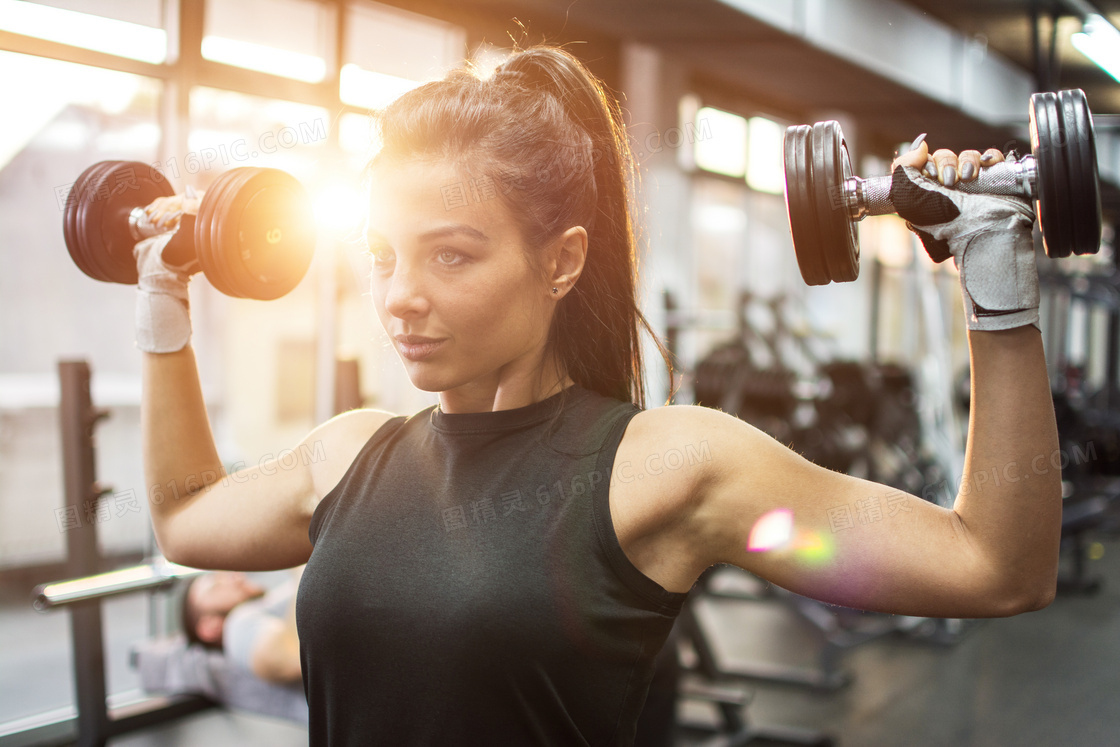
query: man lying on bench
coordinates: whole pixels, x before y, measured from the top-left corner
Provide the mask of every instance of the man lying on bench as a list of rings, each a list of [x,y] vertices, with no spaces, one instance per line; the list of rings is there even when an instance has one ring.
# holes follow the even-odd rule
[[[133,644],[132,663],[139,671],[142,689],[154,694],[200,693],[229,708],[276,717],[306,726],[309,713],[300,670],[299,647],[296,636],[293,607],[302,567],[293,569],[292,574],[269,591],[241,574],[223,571],[195,573],[178,598],[183,633],[149,639]]]
[[[182,604],[182,627],[189,641],[224,653],[232,663],[251,672],[264,681],[279,684],[302,682],[299,641],[296,630],[294,610],[296,592],[303,567],[298,567],[292,577],[268,592],[239,572],[217,571],[194,577],[188,583]]]

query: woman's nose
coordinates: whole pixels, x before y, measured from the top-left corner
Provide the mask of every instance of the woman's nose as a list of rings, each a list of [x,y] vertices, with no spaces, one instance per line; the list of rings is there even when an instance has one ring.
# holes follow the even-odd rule
[[[421,315],[426,311],[427,303],[421,281],[414,269],[398,268],[388,280],[384,293],[384,303],[386,311],[393,316],[400,318]]]

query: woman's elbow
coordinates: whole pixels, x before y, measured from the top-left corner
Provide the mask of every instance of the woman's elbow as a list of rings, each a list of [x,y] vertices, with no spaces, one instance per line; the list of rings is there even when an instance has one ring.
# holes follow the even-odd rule
[[[1056,574],[1046,582],[1037,582],[1028,586],[1025,585],[1001,596],[1002,602],[994,617],[1008,617],[1041,610],[1049,606],[1056,597],[1057,584]]]
[[[1046,585],[1039,586],[1032,595],[1027,596],[1024,600],[1022,612],[1031,612],[1041,610],[1049,606],[1055,600],[1057,589],[1056,578],[1053,583]]]

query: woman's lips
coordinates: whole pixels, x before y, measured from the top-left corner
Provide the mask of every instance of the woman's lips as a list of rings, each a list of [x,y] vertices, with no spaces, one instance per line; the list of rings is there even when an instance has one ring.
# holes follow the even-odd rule
[[[435,340],[410,342],[404,339],[397,338],[396,341],[398,348],[401,352],[402,356],[411,361],[419,361],[429,356],[438,348],[442,345],[445,340]]]

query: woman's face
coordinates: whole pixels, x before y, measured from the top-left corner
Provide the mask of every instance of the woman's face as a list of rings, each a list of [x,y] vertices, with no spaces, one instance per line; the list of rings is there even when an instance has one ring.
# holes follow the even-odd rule
[[[415,163],[403,168],[384,169],[373,185],[368,241],[373,261],[372,290],[379,318],[403,361],[412,383],[422,390],[458,394],[463,402],[485,401],[506,387],[528,382],[540,369],[553,310],[548,281],[530,266],[519,229],[497,192],[498,184],[475,181],[452,167],[431,163]]]

